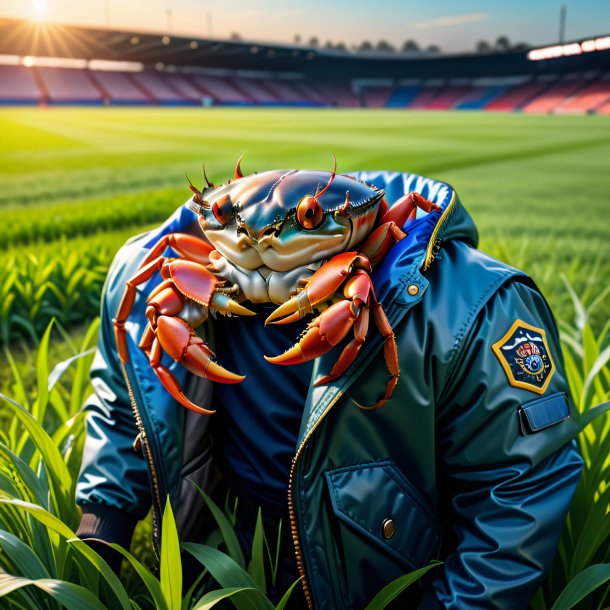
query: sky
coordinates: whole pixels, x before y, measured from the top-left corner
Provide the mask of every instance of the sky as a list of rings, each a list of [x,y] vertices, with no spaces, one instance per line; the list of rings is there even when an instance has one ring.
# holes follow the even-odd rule
[[[513,43],[525,42],[536,47],[558,41],[560,7],[565,4],[567,11],[565,40],[584,38],[610,33],[610,0],[480,0],[476,1],[434,0],[253,0],[66,0],[0,0],[0,17],[29,18],[36,17],[66,23],[205,37],[225,38],[236,32],[244,40],[293,44],[297,35],[304,44],[315,36],[322,44],[342,42],[349,46],[368,40],[374,44],[383,39],[398,47],[407,39],[413,39],[422,46],[437,45],[445,52],[473,51],[478,40],[494,41],[503,34]]]

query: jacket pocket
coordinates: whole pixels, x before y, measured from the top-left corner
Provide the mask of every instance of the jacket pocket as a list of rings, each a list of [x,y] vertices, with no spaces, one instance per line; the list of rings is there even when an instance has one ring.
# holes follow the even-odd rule
[[[439,546],[439,537],[437,523],[430,507],[392,460],[384,460],[325,472],[334,512],[336,516],[378,548],[413,569],[421,567],[429,561]]]
[[[557,393],[551,395],[536,399],[522,405],[519,409],[519,417],[522,434],[532,434],[553,426],[569,418],[570,412],[568,401],[565,393]]]

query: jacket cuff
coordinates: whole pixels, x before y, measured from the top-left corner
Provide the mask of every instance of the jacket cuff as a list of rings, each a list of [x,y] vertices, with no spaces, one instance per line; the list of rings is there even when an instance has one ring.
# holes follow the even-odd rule
[[[84,505],[82,509],[82,518],[76,534],[80,539],[95,538],[108,543],[115,543],[128,550],[130,546],[131,540],[138,518],[130,514],[115,508],[104,505]],[[102,556],[114,571],[119,573],[122,556],[109,546],[96,542],[87,542],[98,554]]]

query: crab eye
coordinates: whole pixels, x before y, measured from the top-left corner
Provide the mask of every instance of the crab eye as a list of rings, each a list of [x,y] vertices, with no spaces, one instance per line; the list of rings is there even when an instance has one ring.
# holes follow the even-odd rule
[[[214,215],[217,221],[223,226],[227,225],[231,217],[233,207],[230,196],[229,194],[226,194],[213,204],[212,209]]]
[[[296,214],[297,223],[302,228],[306,230],[312,230],[318,228],[322,223],[324,219],[324,213],[320,202],[314,197],[307,195],[300,202],[297,207]]]

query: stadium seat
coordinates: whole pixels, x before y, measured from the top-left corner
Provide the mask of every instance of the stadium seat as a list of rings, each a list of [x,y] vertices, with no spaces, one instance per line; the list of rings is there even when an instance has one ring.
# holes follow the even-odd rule
[[[110,103],[117,104],[145,104],[153,102],[149,96],[148,96],[129,79],[129,73],[110,71],[103,71],[91,71],[91,77],[97,84],[100,89],[104,92],[104,96]]]
[[[594,82],[567,99],[553,110],[557,113],[587,113],[592,112],[597,108],[604,105],[605,102],[610,102],[610,74]]]
[[[509,88],[503,93],[493,99],[483,106],[485,110],[492,111],[513,111],[519,108],[524,104],[528,102],[548,87],[548,84],[538,82],[517,85]]]
[[[103,102],[102,92],[96,87],[94,83],[89,77],[89,70],[79,69],[47,67],[35,68],[47,93],[49,103],[99,104]]]
[[[552,112],[569,97],[573,96],[586,86],[586,81],[579,79],[572,79],[566,80],[564,79],[551,86],[522,107],[522,111],[526,113],[547,113]]]
[[[37,83],[33,70],[22,66],[0,65],[0,103],[27,104],[39,103],[43,98],[43,93]]]

